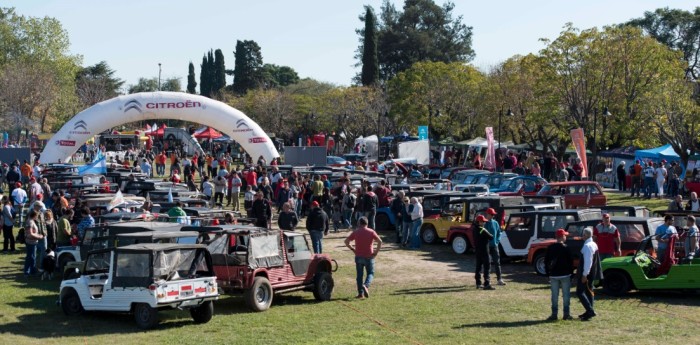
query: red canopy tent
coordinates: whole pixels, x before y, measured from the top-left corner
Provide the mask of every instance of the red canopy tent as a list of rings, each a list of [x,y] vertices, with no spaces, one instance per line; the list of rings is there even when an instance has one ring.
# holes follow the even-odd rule
[[[194,137],[198,139],[215,139],[220,137],[224,135],[222,134],[216,130],[210,127],[207,127],[206,129],[200,132],[194,133]]]
[[[160,128],[154,131],[149,132],[145,133],[148,136],[163,137],[164,135],[164,130],[166,127],[166,125],[164,123]]]

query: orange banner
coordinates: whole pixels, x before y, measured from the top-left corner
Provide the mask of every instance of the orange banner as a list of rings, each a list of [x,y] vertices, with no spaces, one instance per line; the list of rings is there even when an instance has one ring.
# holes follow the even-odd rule
[[[572,140],[573,145],[577,154],[580,159],[583,166],[583,170],[581,176],[582,178],[586,178],[588,176],[587,167],[588,169],[587,162],[585,143],[585,138],[584,133],[582,128],[578,128],[576,129],[571,129],[570,133]]]

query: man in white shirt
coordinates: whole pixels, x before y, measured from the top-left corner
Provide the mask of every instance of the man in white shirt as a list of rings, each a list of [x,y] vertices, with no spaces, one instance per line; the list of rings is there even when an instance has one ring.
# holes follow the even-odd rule
[[[665,161],[662,161],[655,170],[655,174],[657,186],[657,195],[656,193],[657,198],[660,198],[664,196],[664,186],[666,181],[667,171],[665,167],[664,166]]]
[[[581,257],[579,262],[579,266],[577,270],[578,280],[576,292],[586,312],[578,316],[583,321],[587,321],[596,316],[594,309],[594,296],[592,291],[593,285],[593,281],[600,278],[600,260],[596,243],[592,239],[593,231],[591,227],[583,229],[583,236],[584,244],[581,250]]]
[[[646,166],[643,170],[644,180],[644,199],[651,199],[651,195],[656,182],[654,179],[655,174],[655,170],[652,162],[648,162]]]

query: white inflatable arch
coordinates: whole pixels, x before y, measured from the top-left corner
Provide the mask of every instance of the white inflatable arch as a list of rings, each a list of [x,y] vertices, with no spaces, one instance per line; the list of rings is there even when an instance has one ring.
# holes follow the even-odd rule
[[[41,162],[46,163],[67,162],[79,147],[95,135],[109,129],[126,123],[156,119],[176,119],[199,123],[217,129],[239,143],[254,160],[262,155],[268,162],[280,156],[270,139],[260,126],[243,113],[221,102],[197,95],[177,92],[144,92],[117,97],[97,104],[77,114],[71,119],[50,139],[41,155]]]

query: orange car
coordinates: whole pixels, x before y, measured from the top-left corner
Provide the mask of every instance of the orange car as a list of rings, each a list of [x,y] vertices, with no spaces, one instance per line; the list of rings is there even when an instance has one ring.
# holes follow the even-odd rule
[[[570,181],[566,182],[557,182],[548,184],[542,187],[537,195],[560,195],[564,198],[565,208],[580,208],[599,207],[606,206],[607,202],[607,198],[604,193],[600,185],[594,181]]]

